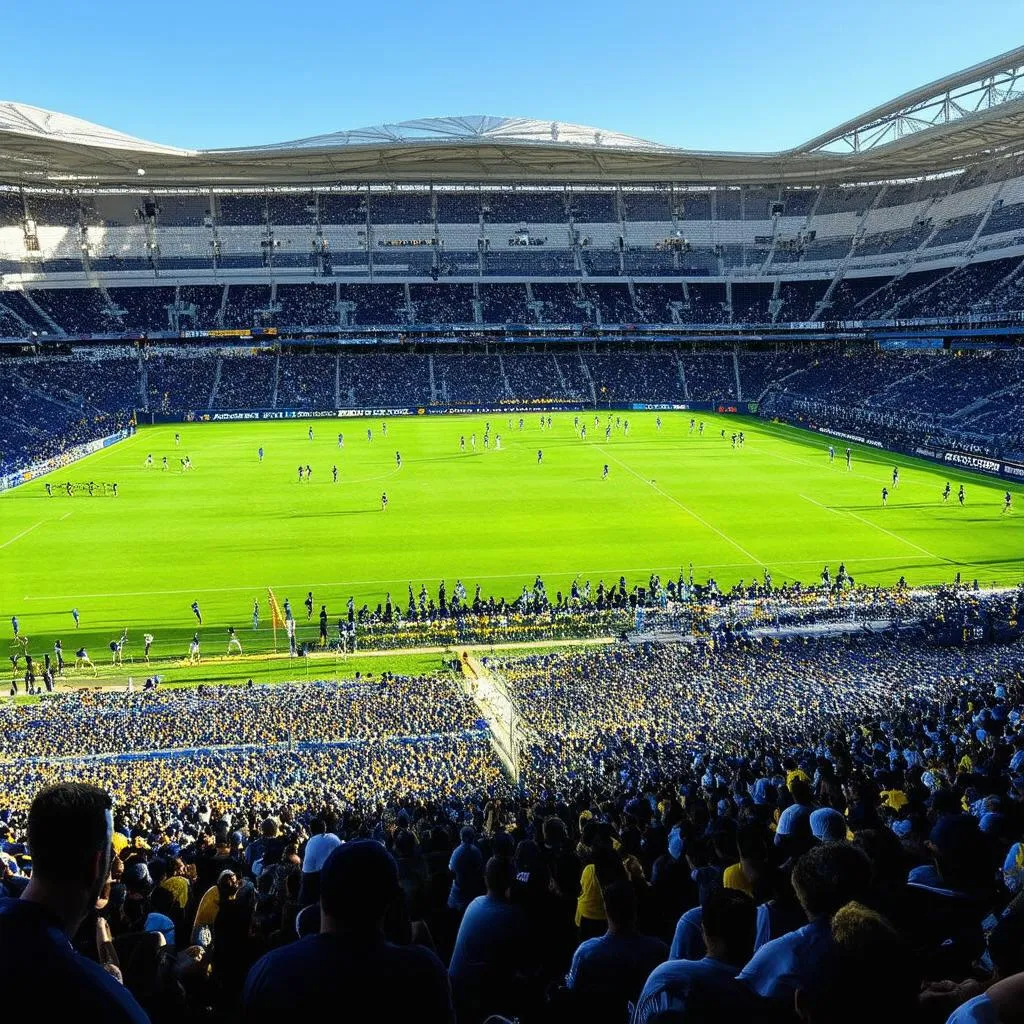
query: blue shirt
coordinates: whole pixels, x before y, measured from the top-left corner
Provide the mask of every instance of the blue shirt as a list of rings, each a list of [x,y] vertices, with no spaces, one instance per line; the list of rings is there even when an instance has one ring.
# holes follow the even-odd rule
[[[600,995],[621,1005],[623,1017],[628,1003],[636,999],[649,975],[668,955],[668,947],[659,939],[633,932],[628,934],[610,933],[584,941],[576,950],[566,981],[567,988],[593,995]]]
[[[417,1020],[447,1022],[455,1020],[449,986],[443,965],[434,953],[421,946],[396,946],[377,934],[360,941],[341,934],[323,933],[310,935],[265,954],[250,970],[243,991],[243,1018],[249,1024],[319,1019],[334,1006],[335,1010],[355,993],[372,1002],[374,1022]]]
[[[32,1015],[40,1020],[102,1021],[106,1024],[149,1024],[148,1016],[129,991],[99,965],[76,952],[56,918],[42,904],[3,897],[0,901],[0,959],[9,969],[5,986],[5,1002],[16,1006],[19,1000],[30,1000]]]
[[[760,996],[788,1001],[791,1006],[795,989],[805,986],[815,976],[822,961],[833,948],[830,919],[822,918],[771,941],[760,948],[738,977]]]
[[[523,908],[488,895],[475,898],[466,910],[460,925],[449,967],[449,974],[453,987],[462,997],[477,1000],[506,993],[513,982],[518,968],[527,962],[531,954],[527,920]]]
[[[682,1018],[711,1022],[749,1021],[758,1017],[759,1001],[743,984],[736,980],[737,968],[720,960],[707,957],[697,961],[675,960],[662,964],[652,972],[642,990],[631,1024],[645,1024],[650,1017],[657,1013],[670,1012]]]
[[[999,1019],[994,1005],[987,995],[984,993],[969,1000],[956,1009],[947,1020],[946,1024],[998,1024]]]
[[[687,911],[682,915],[677,923],[670,949],[670,960],[699,960],[705,955],[705,946],[702,929],[702,908],[698,906]]]
[[[479,848],[473,843],[461,843],[451,854],[449,869],[454,876],[449,893],[448,908],[461,910],[484,891],[484,865],[483,856]]]

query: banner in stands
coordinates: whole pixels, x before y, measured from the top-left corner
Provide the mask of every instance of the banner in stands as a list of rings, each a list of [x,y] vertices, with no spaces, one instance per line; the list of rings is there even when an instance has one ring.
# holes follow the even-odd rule
[[[33,463],[14,472],[0,477],[0,491],[7,490],[72,464],[129,436],[130,431],[126,429],[110,435],[74,446],[59,455]]]
[[[994,458],[983,455],[921,445],[888,445],[879,440],[855,433],[809,424],[809,429],[827,436],[858,443],[877,448],[903,452],[946,464],[995,475],[1024,479],[1024,463]]]

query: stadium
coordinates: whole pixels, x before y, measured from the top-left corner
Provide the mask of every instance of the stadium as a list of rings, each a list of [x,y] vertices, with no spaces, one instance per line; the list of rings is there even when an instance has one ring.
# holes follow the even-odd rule
[[[50,1011],[95,1005],[95,1019],[263,1021],[319,1005],[331,979],[365,974],[397,992],[383,1019],[619,1022],[798,1019],[809,1020],[1010,1020],[1024,1005],[1021,707],[1024,701],[1024,47],[919,87],[788,150],[766,153],[692,151],[584,124],[479,115],[407,121],[246,148],[178,149],[23,103],[0,103],[0,606],[11,673],[0,700],[0,948],[18,957],[23,904],[81,897],[61,857],[104,861],[76,918]]]

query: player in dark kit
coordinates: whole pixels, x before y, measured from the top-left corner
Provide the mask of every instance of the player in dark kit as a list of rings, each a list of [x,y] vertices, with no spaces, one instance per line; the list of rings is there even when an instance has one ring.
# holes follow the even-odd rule
[[[849,471],[852,467],[852,450],[848,447],[845,452],[846,466]]]
[[[197,619],[200,625],[202,625],[202,617],[198,602],[194,600],[191,605],[191,609],[193,613]]]
[[[338,468],[335,464],[332,469],[333,482],[337,483],[338,475]]]
[[[381,510],[385,512],[388,505],[388,498],[386,492],[383,492],[381,498]]]
[[[314,603],[312,591],[309,591],[305,599],[304,603],[307,613],[307,620],[312,617]]]
[[[888,495],[889,493],[887,488],[883,487],[881,493],[882,501],[882,505],[884,508],[887,504]]]
[[[947,503],[951,493],[951,486],[948,480],[945,485],[944,489],[942,493],[942,497],[943,503]]]
[[[604,464],[603,469],[602,479],[607,479],[609,472],[609,464]]]
[[[1004,504],[1001,515],[1002,514],[1012,513],[1012,494],[1007,490],[1004,495]]]
[[[958,496],[959,505],[963,506],[965,503],[965,491],[964,486],[962,483],[959,487]]]
[[[543,459],[543,453],[541,449],[538,449],[537,454],[537,460],[538,464],[541,464]]]

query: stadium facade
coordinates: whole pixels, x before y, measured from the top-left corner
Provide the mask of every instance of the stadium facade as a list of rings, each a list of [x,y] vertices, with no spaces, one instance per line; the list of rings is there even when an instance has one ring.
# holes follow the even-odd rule
[[[912,91],[789,150],[771,154],[695,152],[575,124],[480,116],[419,120],[243,149],[189,150],[152,143],[57,113],[0,103],[0,336],[8,352],[92,355],[131,344],[139,355],[135,369],[112,374],[121,408],[179,416],[511,404],[700,403],[748,409],[765,398],[776,416],[809,416],[778,396],[782,371],[813,362],[815,344],[952,351],[982,344],[1011,367],[983,393],[965,396],[954,387],[939,419],[995,458],[1005,458],[1005,430],[1024,394],[1014,351],[1024,319],[1024,47]],[[803,349],[802,362],[779,358],[775,374],[746,374],[741,356],[760,345]],[[277,356],[275,367],[233,372],[230,345],[254,345]],[[996,394],[1004,411],[979,428],[963,409]],[[180,357],[182,344],[217,357],[181,373],[160,363]],[[7,388],[15,397],[32,384],[23,360]],[[75,406],[88,389],[66,390]]]

